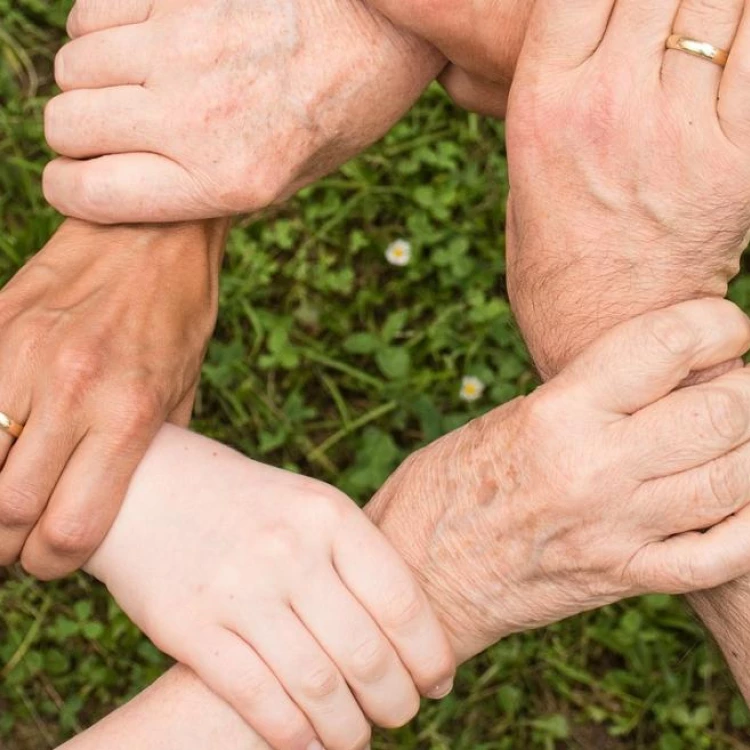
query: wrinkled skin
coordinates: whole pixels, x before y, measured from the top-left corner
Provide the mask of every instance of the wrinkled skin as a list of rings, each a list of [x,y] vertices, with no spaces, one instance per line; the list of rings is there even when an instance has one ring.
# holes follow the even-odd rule
[[[708,384],[682,389],[662,399],[690,373],[738,356],[749,345],[747,319],[728,302],[705,300],[649,315],[623,325],[594,345],[557,378],[528,397],[491,413],[412,456],[378,494],[367,510],[416,572],[456,639],[459,658],[467,659],[510,633],[531,629],[631,596],[649,592],[675,593],[711,587],[719,577],[733,578],[742,571],[750,516],[747,509],[705,535],[692,532],[710,527],[747,503],[749,478],[744,468],[750,458],[750,370],[738,369]]]
[[[434,47],[393,26],[381,14],[355,0],[325,0],[313,4],[298,0],[265,0],[249,5],[242,0],[131,0],[121,3],[78,0],[68,26],[75,39],[58,53],[55,76],[64,93],[50,102],[45,113],[46,136],[51,147],[66,158],[50,163],[44,175],[45,195],[62,213],[102,223],[141,221],[174,221],[252,212],[281,200],[348,160],[382,136],[408,109],[445,63]]]

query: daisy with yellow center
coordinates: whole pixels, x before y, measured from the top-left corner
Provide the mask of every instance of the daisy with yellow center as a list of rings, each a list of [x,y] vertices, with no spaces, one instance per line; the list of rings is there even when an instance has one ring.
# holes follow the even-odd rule
[[[412,249],[411,245],[407,240],[399,239],[390,244],[386,249],[385,256],[388,262],[392,265],[402,267],[408,265],[411,260],[412,254]]]
[[[486,386],[479,378],[472,376],[467,376],[462,379],[462,382],[460,392],[460,398],[467,402],[474,402],[481,398],[485,390]]]

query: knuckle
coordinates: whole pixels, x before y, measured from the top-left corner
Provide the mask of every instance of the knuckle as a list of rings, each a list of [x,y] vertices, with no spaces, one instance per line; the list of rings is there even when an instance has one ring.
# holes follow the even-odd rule
[[[741,465],[734,463],[715,462],[709,465],[708,474],[708,481],[711,498],[715,505],[721,510],[731,512],[743,503],[748,498],[748,483],[746,473]]]
[[[0,526],[10,530],[29,528],[33,526],[37,521],[41,512],[39,495],[33,488],[21,485],[14,485],[4,488],[0,492]]]
[[[716,569],[710,561],[699,561],[691,555],[683,559],[678,577],[681,585],[684,591],[697,591],[706,589],[712,587],[718,583],[716,579]]]
[[[254,669],[243,671],[234,676],[232,694],[238,705],[242,706],[247,710],[251,710],[263,704],[269,691],[270,686],[264,674],[260,670]]]
[[[748,430],[750,417],[747,412],[743,400],[736,392],[723,388],[713,388],[705,392],[705,408],[712,432],[723,441],[733,444],[744,436]]]
[[[43,113],[43,121],[45,138],[50,148],[54,151],[60,153],[64,150],[64,144],[62,138],[62,124],[64,121],[63,113],[64,101],[64,95],[60,95],[53,98],[46,103]]]
[[[308,724],[302,719],[297,719],[290,716],[286,721],[277,723],[274,728],[270,733],[270,739],[274,748],[293,748],[305,746],[309,740],[310,732]]]
[[[275,521],[257,537],[254,547],[257,555],[271,564],[287,564],[291,561],[298,560],[301,547],[301,536],[295,528],[283,520]]]
[[[456,661],[453,652],[446,642],[443,647],[435,650],[429,664],[422,669],[422,680],[427,690],[433,689],[437,685],[441,685],[450,680],[455,676],[456,670]]]
[[[163,416],[163,400],[156,390],[144,384],[145,385],[132,386],[122,394],[122,429],[128,439],[138,437],[156,420]]]
[[[312,668],[307,671],[301,679],[300,689],[302,694],[308,699],[317,702],[324,701],[334,695],[338,690],[341,684],[341,677],[338,671],[334,668],[327,665],[320,665]]]
[[[674,311],[661,311],[648,317],[645,323],[647,338],[653,342],[656,348],[670,357],[684,356],[692,351],[697,343],[697,333],[679,313]]]
[[[58,351],[54,364],[54,369],[61,393],[69,399],[78,400],[84,397],[88,393],[91,386],[98,378],[101,371],[101,357],[93,347],[77,346],[64,346]]]
[[[70,74],[71,68],[70,52],[69,45],[65,45],[56,54],[54,60],[54,75],[55,81],[60,89],[64,92],[72,88],[71,78]]]
[[[40,531],[42,540],[54,555],[62,557],[85,557],[97,547],[97,538],[88,521],[79,516],[51,516],[51,518],[43,523]]]
[[[215,188],[218,192],[218,200],[225,209],[234,213],[256,212],[267,208],[278,199],[283,191],[293,179],[293,172],[280,162],[273,163],[263,162],[259,164],[255,153],[249,153],[237,159],[227,179],[216,184]]]
[[[424,602],[416,583],[412,581],[407,585],[396,586],[389,593],[383,611],[383,621],[385,626],[396,631],[406,630],[415,625],[425,613]]]
[[[75,195],[83,211],[96,219],[99,223],[106,224],[112,223],[113,202],[116,206],[117,197],[114,193],[110,181],[102,173],[96,173],[92,170],[80,170],[71,180],[71,190]]]
[[[384,639],[376,637],[364,641],[354,648],[351,654],[351,668],[353,676],[359,681],[366,684],[377,682],[384,678],[389,669],[391,652]]]

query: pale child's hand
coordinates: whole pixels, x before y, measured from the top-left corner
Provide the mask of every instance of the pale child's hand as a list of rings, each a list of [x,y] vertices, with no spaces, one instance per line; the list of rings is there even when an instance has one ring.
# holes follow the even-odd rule
[[[164,428],[139,469],[122,512],[106,541],[86,569],[105,583],[121,606],[161,649],[191,668],[277,750],[306,750],[323,746],[328,750],[361,750],[369,745],[369,720],[385,728],[403,725],[418,712],[420,693],[439,698],[451,689],[455,661],[449,642],[426,598],[403,560],[352,501],[328,485],[248,460],[228,448],[175,428]]]

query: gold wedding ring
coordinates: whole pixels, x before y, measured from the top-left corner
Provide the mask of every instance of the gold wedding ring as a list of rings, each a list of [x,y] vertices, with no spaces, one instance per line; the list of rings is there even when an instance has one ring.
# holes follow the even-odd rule
[[[674,34],[667,39],[666,48],[672,50],[681,51],[693,56],[712,62],[718,65],[722,68],[726,66],[729,56],[729,52],[711,44],[680,35]]]
[[[10,418],[7,414],[0,412],[0,429],[16,440],[22,435],[24,426]]]

